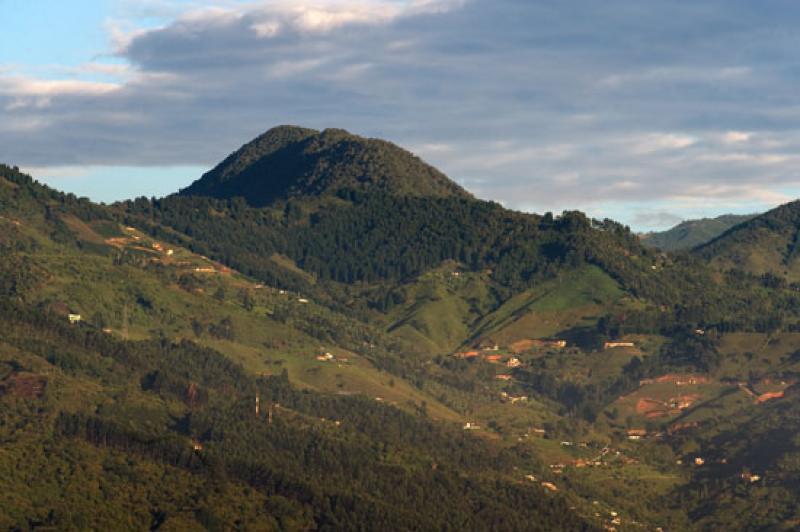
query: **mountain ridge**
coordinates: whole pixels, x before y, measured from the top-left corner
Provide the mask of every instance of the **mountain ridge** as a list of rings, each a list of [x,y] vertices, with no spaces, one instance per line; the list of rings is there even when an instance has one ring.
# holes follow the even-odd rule
[[[641,240],[646,246],[653,247],[666,251],[688,250],[707,243],[714,239],[733,227],[754,218],[758,214],[745,215],[725,214],[717,217],[686,220],[664,231],[657,231],[645,233],[640,236]]]
[[[772,274],[782,275],[789,281],[800,281],[800,263],[797,259],[800,242],[800,199],[779,206],[751,219],[728,230],[709,242],[697,248],[695,254],[720,268],[739,268],[755,275]]]

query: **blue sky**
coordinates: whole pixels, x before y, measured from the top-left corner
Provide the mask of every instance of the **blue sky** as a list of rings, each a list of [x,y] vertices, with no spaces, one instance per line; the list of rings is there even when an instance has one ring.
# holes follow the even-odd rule
[[[800,4],[792,0],[641,1],[637,0],[273,0],[254,1],[152,0],[32,1],[0,0],[5,34],[0,50],[0,161],[19,166],[53,186],[102,201],[167,194],[185,186],[241,144],[274,125],[289,123],[318,128],[341,127],[363,135],[387,138],[417,153],[478,195],[518,209],[540,212],[579,208],[594,216],[615,218],[641,230],[664,228],[686,218],[766,209],[800,196],[800,107],[797,103]]]

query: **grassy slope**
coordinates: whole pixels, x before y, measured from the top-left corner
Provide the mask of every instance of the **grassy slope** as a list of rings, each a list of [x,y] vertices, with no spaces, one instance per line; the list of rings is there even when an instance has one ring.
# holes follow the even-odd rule
[[[566,329],[580,325],[596,322],[596,318],[622,298],[623,292],[614,281],[597,267],[587,266],[576,272],[569,273],[556,280],[548,282],[514,296],[494,312],[482,319],[475,327],[475,336],[491,338],[500,345],[506,345],[519,340],[529,338],[546,338]]]
[[[457,264],[449,262],[421,276],[413,282],[403,287],[403,296],[407,303],[392,310],[387,320],[389,331],[395,336],[406,339],[430,354],[445,353],[451,352],[464,343],[470,336],[476,321],[497,303],[491,291],[491,280],[487,274],[462,272]]]

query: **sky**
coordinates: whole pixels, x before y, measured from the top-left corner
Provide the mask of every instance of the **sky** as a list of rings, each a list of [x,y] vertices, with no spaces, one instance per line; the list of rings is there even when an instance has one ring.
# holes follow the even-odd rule
[[[385,138],[411,150],[477,195],[519,210],[538,212],[580,209],[597,218],[611,217],[641,231],[667,228],[684,219],[723,214],[759,212],[800,197],[800,51],[800,3],[795,0],[389,0],[280,0],[207,2],[195,0],[0,0],[4,34],[0,47],[0,162],[16,165],[51,186],[105,202],[140,196],[163,196],[184,187],[247,141],[277,124],[292,124],[321,129],[336,126],[364,136]]]

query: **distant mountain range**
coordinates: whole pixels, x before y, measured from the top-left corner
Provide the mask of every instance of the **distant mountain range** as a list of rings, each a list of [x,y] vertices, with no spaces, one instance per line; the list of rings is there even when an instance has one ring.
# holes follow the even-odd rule
[[[647,246],[669,251],[688,250],[709,242],[735,226],[751,219],[758,215],[742,215],[726,214],[713,218],[705,218],[685,221],[665,231],[645,233],[641,235],[642,242]]]

